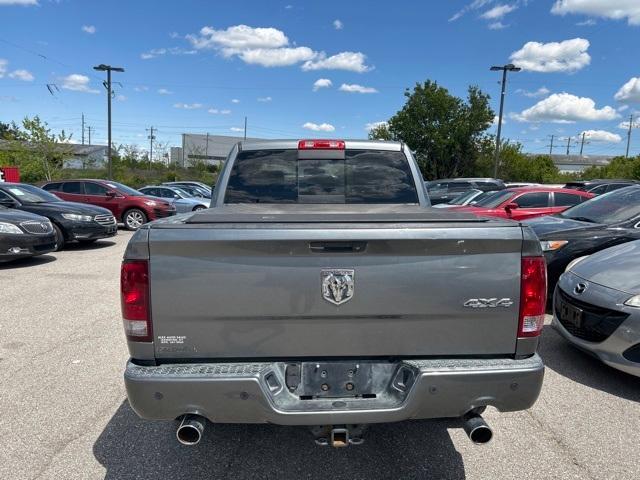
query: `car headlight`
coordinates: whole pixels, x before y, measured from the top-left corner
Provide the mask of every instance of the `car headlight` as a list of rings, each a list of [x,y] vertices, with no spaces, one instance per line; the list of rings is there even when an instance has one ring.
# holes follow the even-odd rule
[[[625,302],[624,303],[625,305],[633,307],[640,308],[640,295],[635,295],[637,296],[632,297]]]
[[[587,256],[589,255],[585,256],[579,257],[571,261],[567,266],[565,270],[567,272],[571,271],[573,267],[579,263],[589,257]]]
[[[149,200],[147,201],[144,202],[144,203],[149,206],[156,206],[157,204],[157,202]]]
[[[93,220],[93,217],[88,215],[84,215],[71,213],[63,213],[62,217],[68,220],[75,221],[79,221],[88,222]]]
[[[569,242],[565,240],[550,240],[548,241],[540,241],[540,244],[543,252],[555,251],[560,249],[565,246]]]
[[[17,226],[10,223],[0,222],[0,233],[7,234],[23,234],[23,231],[18,227]]]

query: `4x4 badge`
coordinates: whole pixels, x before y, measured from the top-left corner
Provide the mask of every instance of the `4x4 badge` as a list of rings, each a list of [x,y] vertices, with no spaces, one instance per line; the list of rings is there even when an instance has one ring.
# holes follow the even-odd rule
[[[326,269],[321,271],[321,287],[322,297],[327,301],[336,305],[340,305],[352,299],[354,294],[355,283],[354,285],[355,273],[353,269]]]
[[[464,307],[473,308],[485,308],[510,307],[515,303],[509,298],[504,298],[500,299],[496,298],[473,298],[468,300],[464,303]]]

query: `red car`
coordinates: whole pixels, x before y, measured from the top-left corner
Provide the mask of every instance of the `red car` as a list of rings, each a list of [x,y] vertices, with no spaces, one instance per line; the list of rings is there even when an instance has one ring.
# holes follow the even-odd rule
[[[548,187],[525,187],[523,188],[514,188],[498,191],[493,194],[483,198],[472,206],[453,207],[448,210],[469,212],[483,216],[490,216],[518,220],[560,213],[570,207],[583,202],[596,196],[590,193],[576,190]]]
[[[85,179],[77,180],[64,180],[45,183],[42,188],[53,193],[64,200],[95,205],[109,209],[119,222],[123,223],[128,230],[136,230],[146,222],[176,214],[175,206],[159,198],[147,196],[140,192],[120,183],[108,180]]]

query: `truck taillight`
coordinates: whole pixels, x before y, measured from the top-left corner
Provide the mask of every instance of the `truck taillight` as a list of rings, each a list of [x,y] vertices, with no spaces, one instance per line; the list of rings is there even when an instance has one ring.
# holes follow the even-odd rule
[[[121,302],[123,322],[126,335],[129,340],[141,342],[148,342],[152,340],[152,329],[150,311],[149,278],[148,267],[148,261],[144,260],[131,260],[122,262],[121,271]]]
[[[342,140],[334,140],[316,139],[314,140],[300,140],[298,144],[298,149],[301,150],[345,150],[345,142]]]
[[[534,337],[540,335],[542,329],[544,324],[546,304],[546,295],[547,285],[546,266],[544,257],[523,257],[521,263],[521,288],[520,311],[518,334],[519,337]]]

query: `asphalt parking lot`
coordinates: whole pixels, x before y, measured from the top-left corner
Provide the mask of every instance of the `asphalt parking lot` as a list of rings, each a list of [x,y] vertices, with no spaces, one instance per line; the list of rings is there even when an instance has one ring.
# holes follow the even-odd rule
[[[503,415],[489,409],[484,417],[495,431],[494,442],[484,446],[473,446],[456,421],[424,421],[374,426],[370,429],[364,445],[340,450],[316,446],[305,429],[264,425],[208,425],[203,442],[193,448],[177,444],[174,423],[141,421],[128,406],[121,377],[127,354],[120,321],[118,285],[120,260],[130,233],[120,232],[117,237],[88,247],[72,245],[63,252],[1,266],[2,304],[0,319],[0,445],[0,479],[71,478],[143,479],[150,478],[390,478],[485,479],[490,478],[637,479],[640,475],[640,379],[613,370],[568,346],[547,326],[544,332],[540,351],[547,366],[543,392],[533,410]]]

